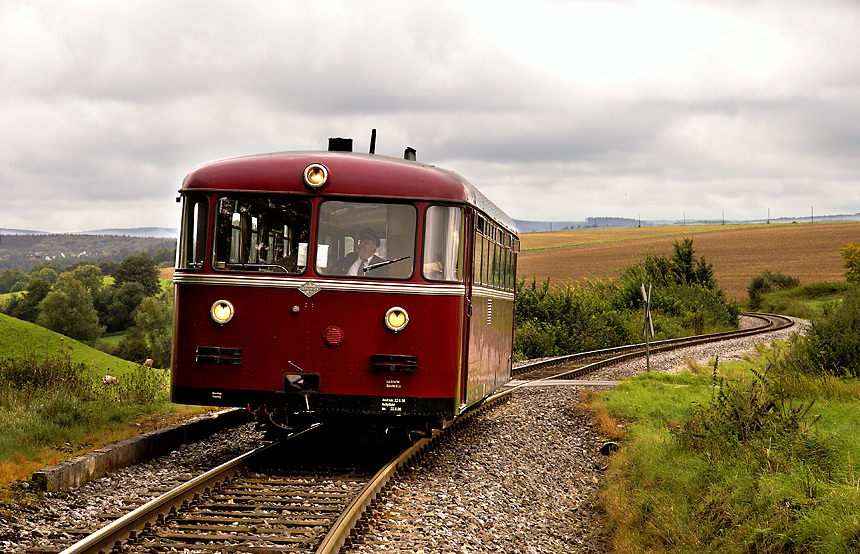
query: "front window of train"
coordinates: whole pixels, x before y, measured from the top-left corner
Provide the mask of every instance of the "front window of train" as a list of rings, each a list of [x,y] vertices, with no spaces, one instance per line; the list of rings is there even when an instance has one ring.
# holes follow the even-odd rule
[[[202,269],[205,255],[207,220],[207,198],[203,196],[183,196],[182,220],[177,265],[177,269]]]
[[[311,202],[305,199],[289,199],[258,196],[231,195],[219,198],[215,218],[214,269],[225,270],[296,274],[304,272],[308,263],[308,243],[310,234]]]
[[[327,276],[364,277],[379,279],[407,279],[413,276],[415,261],[416,208],[409,204],[326,201],[320,205],[315,258],[316,273]]]

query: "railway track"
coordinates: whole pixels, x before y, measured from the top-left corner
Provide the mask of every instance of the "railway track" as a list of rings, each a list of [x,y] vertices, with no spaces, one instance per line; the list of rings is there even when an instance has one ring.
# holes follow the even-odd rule
[[[372,441],[370,437],[331,437],[319,426],[244,454],[161,495],[63,550],[63,554],[178,551],[195,552],[302,552],[333,553],[339,550],[364,511],[392,477],[450,429],[497,402],[498,398],[459,418],[446,428],[405,448],[397,443]]]
[[[118,551],[127,552],[189,551],[196,552],[338,552],[363,513],[391,478],[449,430],[443,429],[403,450],[392,445],[372,445],[369,449],[365,440],[339,442],[325,437],[324,430],[313,428],[279,443],[270,444],[238,457],[164,494],[66,549],[63,554]],[[517,368],[517,379],[571,378],[644,353],[644,344],[545,360]],[[747,314],[762,321],[761,325],[746,330],[651,343],[652,352],[768,332],[789,326],[793,322],[779,316]],[[480,408],[492,406],[508,398],[514,388],[510,387],[487,400]],[[478,412],[474,410],[453,424],[458,424]]]
[[[557,379],[572,379],[583,376],[598,369],[633,358],[646,355],[646,349],[652,353],[664,352],[696,345],[715,342],[771,332],[794,326],[792,319],[779,315],[747,312],[741,315],[758,321],[757,325],[745,329],[651,342],[648,346],[643,343],[556,357],[539,361],[514,368],[512,377],[522,380]],[[559,372],[561,366],[565,368]]]

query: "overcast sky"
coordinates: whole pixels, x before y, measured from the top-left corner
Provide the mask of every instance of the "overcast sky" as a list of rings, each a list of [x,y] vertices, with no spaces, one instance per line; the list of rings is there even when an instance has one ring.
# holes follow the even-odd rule
[[[530,0],[526,2],[412,1],[30,1],[3,0],[0,15],[0,228],[69,232],[116,227],[178,227],[176,193],[185,174],[200,163],[226,157],[282,150],[324,149],[330,136],[353,137],[357,151],[367,151],[371,129],[378,129],[377,153],[400,157],[407,145],[417,149],[419,160],[459,172],[517,220],[578,220],[598,216],[678,220],[775,218],[860,212],[860,2],[853,0],[642,0]]]

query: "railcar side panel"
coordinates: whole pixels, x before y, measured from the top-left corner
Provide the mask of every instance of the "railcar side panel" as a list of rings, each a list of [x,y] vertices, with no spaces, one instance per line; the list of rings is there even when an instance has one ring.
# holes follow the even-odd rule
[[[467,404],[471,404],[485,397],[499,386],[510,380],[512,361],[511,357],[513,313],[514,303],[511,295],[493,294],[498,291],[474,289],[472,299],[472,315],[470,323],[468,363],[468,383],[466,397]]]

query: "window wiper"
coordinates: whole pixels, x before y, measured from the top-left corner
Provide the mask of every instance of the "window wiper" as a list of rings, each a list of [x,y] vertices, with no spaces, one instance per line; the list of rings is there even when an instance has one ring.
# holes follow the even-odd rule
[[[265,264],[249,263],[230,263],[225,266],[230,269],[269,269],[278,268],[282,270],[286,273],[291,273],[286,267],[276,264],[271,264],[263,263]]]
[[[366,272],[386,265],[387,265],[404,260],[410,258],[410,256],[404,256],[402,257],[377,263],[366,266],[362,270]]]

